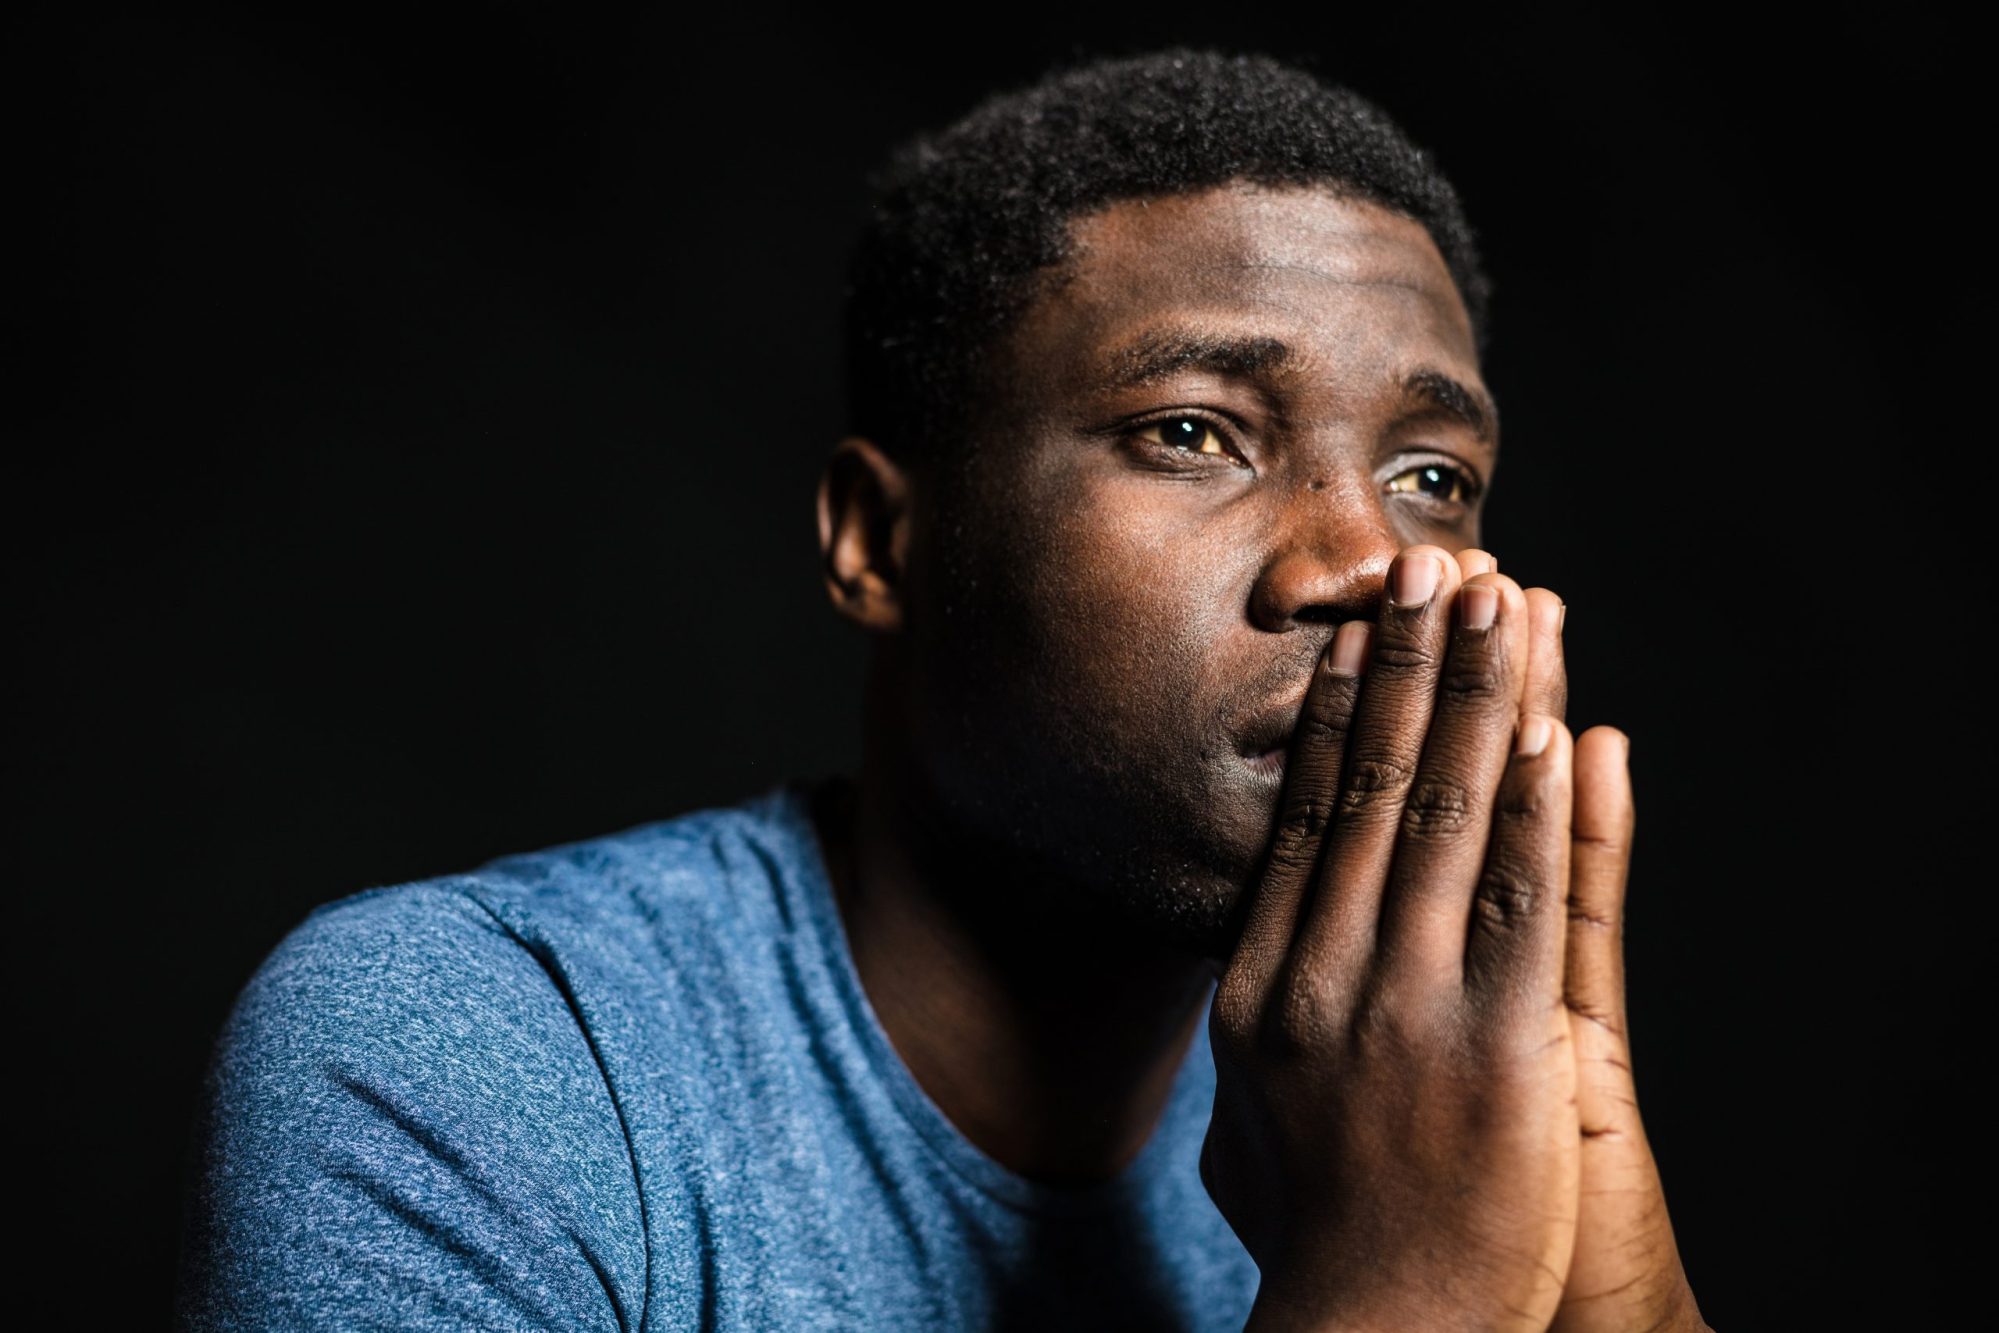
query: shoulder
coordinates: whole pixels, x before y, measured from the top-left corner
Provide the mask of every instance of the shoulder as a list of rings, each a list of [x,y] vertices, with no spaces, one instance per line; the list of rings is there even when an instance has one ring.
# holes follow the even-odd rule
[[[792,781],[733,805],[714,806],[584,840],[499,857],[464,873],[367,889],[315,907],[276,944],[242,988],[216,1047],[221,1078],[265,1082],[388,1064],[428,1082],[450,1075],[509,1104],[504,1087],[454,1063],[475,1056],[497,1078],[523,1061],[583,1078],[591,1062],[588,1017],[575,1002],[576,973],[600,974],[626,956],[637,962],[729,947],[731,939],[766,940],[785,911],[783,885],[800,877],[802,859],[818,855],[797,783]]]
[[[617,1069],[608,1063],[639,1022],[667,1037],[647,1053],[674,1060],[673,1039],[703,1037],[671,1009],[768,928],[763,918],[782,911],[779,865],[815,851],[788,788],[755,799],[489,862],[469,872],[370,888],[315,908],[274,946],[241,989],[212,1050],[198,1122],[182,1254],[182,1318],[188,1327],[351,1326],[388,1318],[399,1327],[631,1327],[641,1318],[648,1287],[648,1208]]]
[[[618,1307],[643,1301],[645,1256],[640,1206],[621,1119],[588,1040],[549,975],[463,884],[446,879],[372,889],[317,908],[280,940],[239,994],[212,1051],[198,1124],[184,1235],[179,1311],[185,1327],[368,1326],[380,1318],[408,1327],[618,1326]]]
[[[380,1063],[408,1069],[413,1077],[436,1078],[460,1055],[476,1055],[492,1070],[519,1059],[546,1065],[566,1055],[580,1078],[590,1062],[587,1020],[572,995],[574,976],[616,954],[670,955],[678,938],[698,933],[706,950],[729,938],[764,939],[785,910],[781,885],[817,847],[806,840],[795,784],[785,784],[739,804],[705,809],[590,839],[498,858],[466,873],[368,889],[316,907],[278,942],[242,988],[217,1044],[217,1064],[222,1077],[264,1081]]]
[[[494,859],[458,880],[504,914],[508,904],[587,926],[610,928],[653,923],[663,915],[679,920],[731,923],[784,912],[776,888],[810,878],[820,869],[820,853],[808,810],[809,783],[792,779],[736,803],[710,806],[596,837]]]
[[[796,808],[781,789],[733,807],[718,807],[575,843],[500,858],[470,872],[364,890],[317,907],[282,937],[243,986],[215,1042],[204,1087],[183,1245],[183,1315],[201,1328],[342,1319],[347,1312],[395,1309],[405,1326],[620,1326],[644,1307],[648,1225],[625,1108],[605,1059],[638,999],[666,994],[632,967],[680,972],[698,953],[711,957],[766,929],[760,918],[780,910],[767,859],[800,856]]]
[[[504,1046],[509,1035],[568,1024],[533,956],[480,897],[475,879],[443,878],[370,889],[317,907],[279,941],[242,988],[221,1034],[217,1053],[224,1076],[280,1077],[320,1062],[406,1061],[463,1048]],[[235,1068],[247,1056],[255,1068]]]

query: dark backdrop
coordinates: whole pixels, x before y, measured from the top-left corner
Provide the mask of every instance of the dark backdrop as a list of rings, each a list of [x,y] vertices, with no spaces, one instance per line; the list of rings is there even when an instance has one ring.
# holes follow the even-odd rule
[[[741,20],[579,17],[568,7],[494,4],[448,18],[51,16],[16,51],[32,76],[13,211],[35,225],[14,260],[53,299],[16,327],[21,427],[9,493],[19,865],[11,948],[32,1231],[49,1247],[28,1288],[44,1326],[161,1320],[192,1098],[215,1030],[254,964],[312,906],[336,896],[740,798],[784,776],[852,766],[864,643],[830,612],[818,580],[811,491],[841,422],[836,335],[843,255],[863,213],[862,175],[893,142],[1062,57],[1191,40],[1312,59],[1396,115],[1459,185],[1496,277],[1496,347],[1487,371],[1508,423],[1487,541],[1515,577],[1566,595],[1576,729],[1611,721],[1631,733],[1640,817],[1629,946],[1638,1079],[1690,1273],[1712,1321],[1726,1329],[1919,1318],[1968,1255],[1924,1194],[1967,1115],[1955,1081],[1925,1080],[1929,1033],[1969,996],[1944,952],[1965,931],[1941,839],[1972,805],[1945,762],[1978,714],[1961,705],[1973,624],[1991,618],[1970,562],[1945,544],[1988,500],[1979,400],[1963,354],[1984,232],[1967,214],[1948,31],[1827,6],[1806,27],[1747,30],[1738,11],[1543,20],[1421,8],[1389,19],[1338,6],[1278,21],[940,12],[921,26],[749,13]]]

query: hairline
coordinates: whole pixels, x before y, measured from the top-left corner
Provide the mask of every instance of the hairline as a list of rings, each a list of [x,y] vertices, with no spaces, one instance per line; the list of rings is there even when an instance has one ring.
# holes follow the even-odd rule
[[[1077,279],[1084,252],[1076,235],[1077,225],[1135,201],[1186,198],[1227,190],[1251,189],[1280,194],[1325,193],[1343,201],[1369,204],[1416,225],[1422,232],[1469,321],[1470,313],[1444,250],[1427,222],[1346,177],[1331,174],[1310,180],[1268,180],[1242,173],[1218,181],[1159,191],[1133,191],[1091,201],[1050,219],[1056,258],[1019,277],[995,326],[970,348],[973,360],[987,367],[1005,361],[1001,374],[973,371],[969,386],[973,391],[959,420],[960,436],[956,447],[937,452],[961,457],[956,460],[937,458],[962,475],[984,451],[986,419],[993,411],[1004,406],[1018,386],[1018,376],[1013,374],[1014,340],[1030,312]],[[1474,321],[1470,330],[1475,360],[1483,360],[1478,351],[1479,329]]]

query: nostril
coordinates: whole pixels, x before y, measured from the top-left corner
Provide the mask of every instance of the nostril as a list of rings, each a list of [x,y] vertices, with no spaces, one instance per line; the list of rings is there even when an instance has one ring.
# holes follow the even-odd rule
[[[1272,633],[1290,633],[1307,626],[1324,626],[1323,634],[1342,621],[1358,617],[1372,618],[1379,610],[1385,577],[1398,548],[1348,524],[1333,532],[1321,526],[1270,531],[1270,546],[1261,556],[1260,567],[1253,572],[1245,609],[1251,624]],[[1312,503],[1316,506],[1336,505],[1334,478],[1326,477],[1326,494]]]
[[[1321,604],[1300,607],[1292,618],[1296,623],[1312,623],[1336,626],[1354,617],[1343,614],[1341,607],[1334,604]]]

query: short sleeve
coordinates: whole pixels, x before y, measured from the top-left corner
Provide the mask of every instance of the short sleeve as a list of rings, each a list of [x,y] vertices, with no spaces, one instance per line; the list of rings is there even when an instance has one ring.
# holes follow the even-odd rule
[[[445,880],[372,889],[317,909],[280,941],[239,994],[213,1050],[197,1120],[176,1304],[178,1326],[191,1329],[629,1329],[639,1324],[646,1278],[645,1232],[632,1156],[616,1102],[562,982],[471,893]]]

